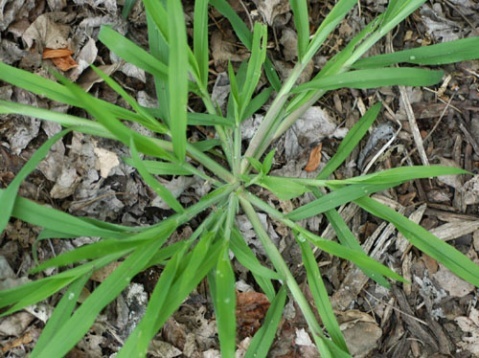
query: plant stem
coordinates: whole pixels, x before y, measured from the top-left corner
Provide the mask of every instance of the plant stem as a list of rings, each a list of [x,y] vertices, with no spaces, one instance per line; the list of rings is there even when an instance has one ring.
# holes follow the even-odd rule
[[[244,192],[239,194],[240,203],[243,209],[251,223],[268,256],[276,270],[283,278],[287,286],[301,310],[313,334],[323,339],[325,338],[310,306],[284,260],[279,251],[269,237],[262,224],[255,210],[249,200],[250,196],[247,197]]]
[[[196,160],[213,173],[220,178],[226,182],[230,183],[234,183],[236,180],[233,174],[229,172],[229,171],[202,152],[200,151],[190,144],[187,144],[187,152],[192,158]]]

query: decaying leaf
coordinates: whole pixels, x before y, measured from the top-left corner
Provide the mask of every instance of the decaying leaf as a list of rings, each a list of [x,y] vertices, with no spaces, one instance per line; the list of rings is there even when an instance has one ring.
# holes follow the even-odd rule
[[[242,293],[237,293],[237,299],[236,316],[238,327],[238,335],[241,340],[249,336],[253,336],[260,327],[270,305],[270,303],[264,294],[256,292],[246,292]]]
[[[440,269],[433,276],[435,280],[441,287],[449,292],[450,296],[455,297],[463,297],[468,294],[474,290],[474,286],[471,284],[459,278],[441,264],[439,265]]]
[[[322,155],[322,151],[321,153],[322,147],[322,143],[319,143],[318,145],[311,150],[310,154],[309,159],[305,168],[303,169],[307,172],[311,172],[316,171],[319,166],[321,161]]]
[[[265,22],[269,25],[273,25],[275,18],[281,15],[288,13],[290,9],[289,1],[285,0],[254,0],[259,12],[262,16]]]
[[[473,307],[471,309],[468,317],[464,316],[457,317],[455,320],[461,329],[465,333],[462,339],[462,341],[457,344],[463,349],[470,352],[475,356],[479,356],[479,346],[477,343],[479,340],[479,311]]]
[[[10,336],[19,337],[25,330],[29,325],[35,318],[34,316],[29,313],[24,311],[20,311],[3,319],[0,323],[0,336]]]
[[[366,357],[371,351],[377,347],[377,341],[382,335],[382,331],[372,316],[357,310],[350,310],[342,313],[338,317],[338,321],[350,352],[355,357]]]
[[[211,44],[211,52],[217,72],[222,72],[226,70],[228,62],[241,62],[248,58],[249,56],[245,49],[239,48],[235,46],[236,39],[232,31],[228,30],[222,32],[216,31],[212,33],[210,42]]]
[[[308,109],[285,134],[285,153],[286,159],[298,160],[296,158],[312,144],[326,137],[334,136],[339,138],[345,135],[344,133],[340,133],[337,124],[330,114],[325,110],[316,106]]]
[[[95,72],[91,68],[87,68],[78,79],[77,84],[86,91],[88,92],[95,83],[103,82],[103,79]],[[102,72],[109,76],[110,76],[120,67],[121,63],[120,62],[110,65],[102,65],[98,67]]]
[[[106,178],[108,177],[112,169],[120,164],[118,157],[114,152],[95,146],[94,151],[95,155],[97,159],[95,165],[96,169],[100,171],[101,177]]]
[[[92,64],[93,64],[97,57],[98,53],[98,49],[96,45],[96,41],[93,38],[89,37],[88,40],[77,54],[75,57],[78,64],[73,71],[69,74],[69,80],[76,81],[83,72],[85,70]]]
[[[464,196],[466,205],[471,205],[479,203],[479,176],[476,175],[471,179],[465,183],[461,190]]]
[[[52,189],[51,188],[50,194],[52,198],[61,199],[68,197],[74,193],[81,179],[78,174],[75,168],[74,168],[67,165],[62,168],[62,172],[56,180],[56,182]]]
[[[39,16],[30,26],[25,32],[22,37],[28,48],[31,48],[35,42],[41,53],[44,48],[57,49],[66,48],[68,45],[68,36],[71,28],[67,25],[59,23],[59,20],[67,18],[68,14],[64,12],[52,12],[54,13],[49,13]]]

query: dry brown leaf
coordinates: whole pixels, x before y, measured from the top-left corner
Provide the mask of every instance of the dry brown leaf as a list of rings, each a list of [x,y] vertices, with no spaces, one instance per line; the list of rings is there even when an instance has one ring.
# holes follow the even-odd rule
[[[4,353],[15,348],[20,347],[24,345],[26,345],[32,342],[34,338],[31,332],[27,332],[20,337],[7,342],[1,347],[1,351]]]
[[[67,48],[59,49],[55,49],[45,48],[43,52],[43,59],[50,59],[56,67],[62,71],[67,71],[70,69],[78,66],[77,62],[70,56],[74,53]]]
[[[307,172],[312,172],[316,170],[319,166],[321,161],[322,155],[322,143],[320,143],[315,147],[314,147],[310,153],[309,159],[304,169]]]
[[[249,336],[253,336],[260,327],[270,305],[270,303],[264,294],[256,292],[245,292],[243,293],[237,293],[237,300],[236,315],[238,327],[238,333],[240,341]]]
[[[74,53],[73,52],[67,48],[59,49],[55,49],[45,48],[43,52],[43,59],[50,59],[63,57],[70,56]]]

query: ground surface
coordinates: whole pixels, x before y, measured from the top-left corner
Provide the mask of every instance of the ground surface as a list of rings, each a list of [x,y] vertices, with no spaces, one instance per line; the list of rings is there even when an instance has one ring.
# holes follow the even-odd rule
[[[479,357],[479,315],[476,289],[452,275],[448,270],[410,246],[391,226],[365,214],[351,204],[340,211],[371,254],[409,279],[412,285],[396,285],[388,291],[367,280],[359,271],[339,259],[320,253],[318,260],[347,340],[355,356],[392,357]],[[431,88],[385,88],[372,91],[354,91],[346,89],[328,94],[276,146],[275,170],[279,173],[301,176],[310,175],[302,169],[311,165],[310,155],[324,163],[330,158],[344,133],[373,102],[382,101],[386,107],[369,135],[335,176],[345,177],[402,165],[436,163],[464,168],[475,174],[479,168],[479,61],[441,67],[447,74],[443,83]],[[126,22],[120,16],[121,6],[114,1],[73,1],[14,0],[6,3],[0,18],[0,60],[42,75],[51,61],[41,59],[42,47],[65,40],[78,66],[64,73],[98,97],[121,104],[121,99],[103,83],[94,78],[86,67],[91,63],[102,66],[145,106],[153,95],[151,79],[136,68],[123,64],[96,39],[100,24],[111,24],[136,42],[147,46],[145,20],[141,6],[136,5]],[[59,143],[39,169],[21,188],[22,195],[81,216],[88,216],[128,225],[151,224],[169,215],[169,211],[145,186],[129,167],[116,161],[125,151],[109,141],[73,133],[64,143]],[[377,196],[454,246],[478,263],[479,241],[479,184],[475,175],[450,179],[418,180]],[[479,5],[472,0],[428,1],[372,52],[386,52],[479,35]],[[202,285],[197,291],[167,323],[149,353],[158,357],[219,357],[212,307]],[[103,313],[89,335],[70,353],[70,357],[108,357],[117,350],[138,318],[161,270],[157,268],[139,275],[125,293]],[[5,187],[39,145],[58,128],[50,124],[18,116],[3,116],[0,121],[0,186]],[[294,26],[286,0],[234,1],[235,9],[246,22],[263,21],[270,25],[270,55],[280,74],[285,77],[294,62]],[[45,312],[55,303],[54,299],[30,312],[22,312],[0,321],[0,341],[4,356],[21,357],[30,351],[42,329]],[[7,229],[0,237],[0,272],[22,278],[32,266],[31,248],[39,229],[12,220]],[[248,57],[248,53],[238,42],[220,14],[210,11],[211,84],[221,102],[221,77],[229,60],[236,64]],[[271,357],[317,357],[305,329],[306,324],[293,305],[289,303]],[[305,76],[306,80],[330,57],[339,51],[361,26],[382,10],[384,1],[361,1],[361,8],[354,10],[329,39]],[[250,293],[239,296],[240,351],[248,342],[248,335],[259,326],[267,304],[259,293]],[[59,106],[0,82],[0,98],[79,114],[78,110]],[[268,222],[269,230],[300,280],[303,275],[292,240],[285,229]],[[179,193],[182,203],[194,201],[204,193],[200,182],[168,178],[163,183]],[[89,237],[75,240],[44,242],[39,249],[40,259],[92,241]],[[315,30],[334,1],[311,1],[311,31]],[[334,234],[322,217],[304,223],[323,237],[334,238]],[[247,291],[251,282],[249,274],[237,266],[238,291]],[[197,223],[176,234],[178,239],[188,236]],[[187,20],[192,17],[192,1],[184,3]],[[210,135],[209,129],[199,128],[191,136]],[[296,204],[271,200],[285,210]],[[413,131],[418,131],[421,140],[413,140]],[[253,248],[256,244],[252,236],[248,242]],[[192,99],[191,107],[202,110]],[[68,66],[69,62],[61,61],[57,66]]]

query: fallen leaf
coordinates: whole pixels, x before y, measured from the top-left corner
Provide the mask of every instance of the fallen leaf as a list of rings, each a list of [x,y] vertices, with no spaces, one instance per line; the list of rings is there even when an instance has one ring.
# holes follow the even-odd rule
[[[314,147],[310,153],[309,159],[304,169],[307,172],[312,172],[316,170],[319,166],[321,161],[322,155],[322,143],[320,143],[315,147]]]
[[[270,305],[270,303],[264,294],[256,292],[245,292],[243,293],[237,293],[237,300],[236,315],[238,327],[238,333],[240,341],[249,336],[253,336],[260,327]]]
[[[97,147],[95,146],[94,150],[97,160],[95,166],[97,170],[100,170],[100,174],[102,178],[107,178],[113,168],[114,168],[120,164],[118,157],[115,153],[110,151],[103,148]]]
[[[59,49],[55,49],[45,48],[43,52],[43,59],[48,59],[59,58],[63,57],[70,56],[74,53],[73,52],[67,48]]]
[[[256,4],[258,11],[262,16],[265,22],[269,24],[269,25],[273,25],[273,23],[276,17],[288,13],[290,10],[290,5],[288,1],[284,0],[254,0],[255,5]]]
[[[472,307],[470,311],[469,317],[461,316],[454,319],[460,328],[464,333],[462,337],[462,342],[458,342],[458,346],[463,349],[469,352],[475,356],[479,356],[479,346],[477,343],[479,339],[479,311]]]
[[[69,16],[69,14],[65,12],[53,12],[41,15],[27,28],[27,30],[23,33],[22,37],[28,49],[32,47],[35,42],[40,51],[44,48],[52,48],[57,49],[66,47],[68,44],[68,38],[71,28],[63,23]]]
[[[345,312],[341,312],[338,316],[338,323],[340,324],[340,328],[345,338],[348,347],[352,356],[357,357],[363,357],[368,356],[369,353],[377,347],[378,341],[382,335],[382,331],[373,317],[363,312],[356,310],[349,310]]]
[[[439,269],[436,273],[432,275],[438,284],[444,289],[448,291],[450,296],[460,298],[465,296],[470,293],[474,290],[474,286],[466,281],[459,278],[455,275],[443,265],[439,265]]]
[[[62,71],[67,71],[70,69],[78,66],[77,62],[70,56],[74,53],[67,48],[59,49],[55,49],[45,48],[43,52],[43,59],[50,59],[56,67]]]
[[[34,338],[31,332],[27,332],[20,337],[6,342],[1,349],[3,353],[7,353],[6,352],[14,349],[15,348],[20,347],[24,345],[26,345],[32,342]]]

